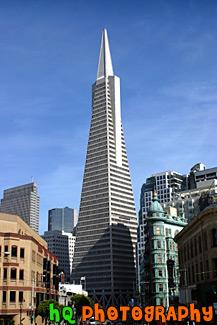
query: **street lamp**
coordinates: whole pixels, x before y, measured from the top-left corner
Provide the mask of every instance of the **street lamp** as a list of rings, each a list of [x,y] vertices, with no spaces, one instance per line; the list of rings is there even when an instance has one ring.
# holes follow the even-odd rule
[[[86,292],[86,277],[84,276],[83,275],[80,279],[80,285],[82,285],[82,281],[84,281],[84,289]],[[82,288],[83,290],[83,285]]]
[[[31,324],[33,324],[33,320],[34,316],[33,314],[34,310],[34,277],[32,280],[32,296],[31,311]]]
[[[32,283],[32,291],[31,306],[31,324],[33,324],[34,314],[34,291],[35,279],[33,276]],[[42,275],[42,278],[45,278],[46,276],[47,275]],[[36,285],[37,287],[37,282]],[[37,278],[36,279],[37,281]]]

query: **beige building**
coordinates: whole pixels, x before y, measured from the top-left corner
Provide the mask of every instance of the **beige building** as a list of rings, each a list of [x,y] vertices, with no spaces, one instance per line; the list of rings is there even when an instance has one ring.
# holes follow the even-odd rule
[[[10,324],[9,321],[13,319],[16,325],[21,323],[24,325],[29,325],[31,322],[31,315],[34,314],[33,323],[42,324],[40,315],[35,320],[35,312],[36,308],[42,300],[52,299],[56,299],[58,295],[58,261],[56,257],[47,250],[47,243],[18,216],[4,213],[0,213],[0,302],[0,325]]]
[[[206,208],[193,219],[190,222],[174,239],[178,243],[179,249],[180,275],[181,279],[180,298],[180,302],[183,303],[196,302],[203,305],[212,305],[214,302],[217,303],[217,205],[216,204]]]

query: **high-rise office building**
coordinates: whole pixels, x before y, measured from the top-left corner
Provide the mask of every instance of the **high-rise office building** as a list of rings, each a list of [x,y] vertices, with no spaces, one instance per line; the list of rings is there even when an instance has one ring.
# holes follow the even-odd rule
[[[89,137],[82,189],[78,222],[76,236],[75,253],[73,265],[74,272],[73,276],[76,281],[85,276],[87,291],[91,297],[105,307],[109,305],[120,305],[129,302],[135,289],[135,248],[137,237],[137,219],[126,150],[121,120],[120,89],[120,79],[114,75],[106,29],[103,30],[96,83],[92,87],[92,113]]]
[[[72,232],[77,223],[78,215],[77,211],[78,210],[67,207],[63,208],[58,208],[50,209],[48,212],[48,231],[56,230],[61,231],[68,232],[68,233]]]
[[[56,256],[58,257],[59,263],[59,270],[64,272],[64,281],[68,284],[71,280],[72,270],[72,266],[74,254],[74,250],[75,242],[76,237],[74,236],[75,230],[77,223],[78,215],[77,210],[67,207],[63,208],[56,208],[48,210],[48,231],[44,232],[43,238],[44,238],[48,245],[48,249]]]
[[[68,233],[63,231],[54,230],[50,231],[45,231],[43,236],[40,236],[47,242],[49,251],[50,251],[58,258],[59,264],[59,271],[63,271],[64,275],[64,281],[67,283],[71,282],[72,268],[73,259],[74,255],[74,250],[76,237],[71,233],[73,232]]]
[[[4,190],[4,195],[2,200],[1,198],[1,206],[0,211],[6,213],[15,214],[20,216],[31,228],[37,232],[39,231],[39,201],[40,199],[37,193],[37,185],[34,181],[33,183],[27,184],[20,186]]]

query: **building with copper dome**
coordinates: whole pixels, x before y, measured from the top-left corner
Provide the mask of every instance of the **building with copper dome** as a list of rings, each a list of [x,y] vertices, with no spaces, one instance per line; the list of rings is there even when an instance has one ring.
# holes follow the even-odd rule
[[[141,276],[140,280],[141,288],[141,302],[142,306],[147,305],[161,305],[165,307],[168,307],[170,303],[174,303],[178,299],[179,293],[179,277],[178,246],[174,241],[174,237],[185,227],[187,223],[184,214],[177,216],[177,209],[171,208],[164,210],[158,200],[157,192],[154,190],[152,202],[148,211],[147,224],[145,229],[146,235],[145,251],[143,256],[141,258],[140,265],[141,267],[140,272]]]

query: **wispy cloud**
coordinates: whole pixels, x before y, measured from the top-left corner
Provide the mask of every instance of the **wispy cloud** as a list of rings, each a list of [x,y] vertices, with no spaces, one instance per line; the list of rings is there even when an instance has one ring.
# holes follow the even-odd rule
[[[216,147],[215,138],[217,95],[216,73],[217,69],[216,57],[217,47],[215,43],[217,26],[215,1],[211,1],[208,7],[204,1],[137,1],[135,6],[129,1],[112,1],[107,4],[100,2],[90,4],[86,1],[75,2],[68,0],[61,3],[50,1],[20,1],[11,6],[8,1],[3,1],[0,14],[0,23],[3,31],[0,36],[0,61],[1,65],[0,84],[0,171],[0,191],[6,188],[30,182],[32,174],[37,183],[41,199],[40,222],[41,231],[47,229],[47,210],[51,207],[69,205],[78,209],[79,204],[91,114],[91,83],[95,80],[100,43],[101,27],[107,27],[109,36],[115,73],[121,76],[122,102],[122,119],[137,209],[139,202],[140,188],[145,179],[155,172],[170,169],[185,173],[199,160],[209,167],[216,165]]]
[[[217,104],[216,85],[205,82],[192,85],[188,84],[182,85],[176,85],[160,89],[158,98],[150,97],[145,101],[145,106],[141,105],[141,99],[134,101],[134,105],[138,110],[135,115],[125,120],[125,134],[129,160],[130,160],[135,197],[137,198],[137,209],[140,188],[145,179],[155,172],[166,170],[175,170],[182,173],[188,173],[192,165],[197,162],[202,162],[213,161],[213,166],[207,166],[212,167],[216,164],[217,158],[215,138],[215,131],[217,119],[217,115],[216,110]],[[140,112],[140,119],[138,119],[138,111]],[[140,174],[137,173],[140,169]],[[149,114],[146,113],[148,109]]]

